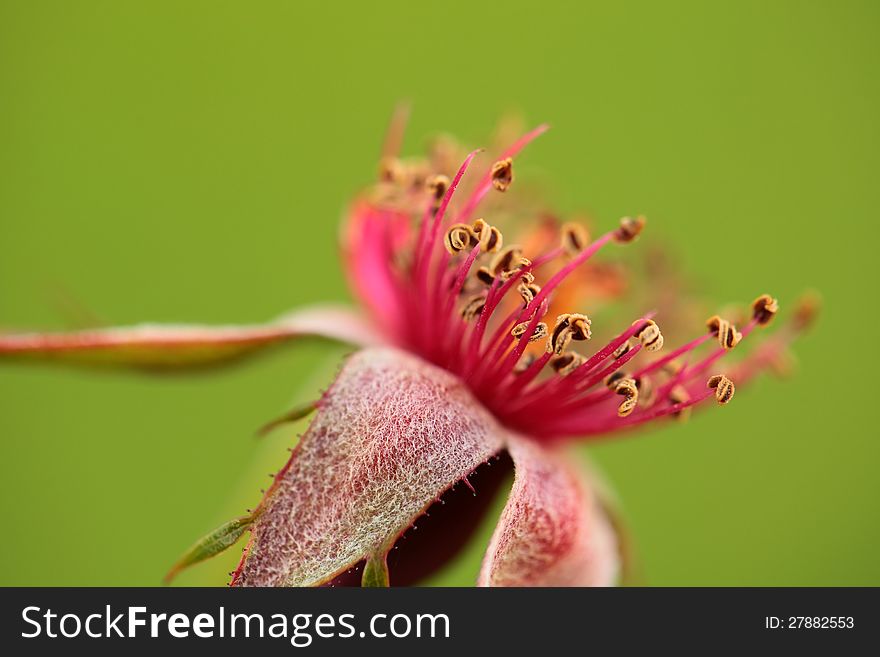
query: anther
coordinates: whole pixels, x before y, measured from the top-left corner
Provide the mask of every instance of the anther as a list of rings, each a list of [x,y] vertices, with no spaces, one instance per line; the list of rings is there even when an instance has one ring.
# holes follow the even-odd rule
[[[591,339],[591,321],[586,315],[578,314],[571,314],[568,321],[572,331],[572,336],[574,340],[582,341]]]
[[[548,333],[548,328],[547,324],[543,322],[539,322],[535,327],[532,333],[528,338],[528,342],[533,342],[546,337]],[[515,338],[520,338],[525,334],[529,327],[530,322],[522,322],[513,327],[510,334]]]
[[[672,388],[668,396],[670,403],[674,405],[688,402],[690,400],[690,396],[686,389],[683,386],[679,385]],[[686,407],[671,414],[673,417],[682,421],[687,420],[690,415],[691,407]]]
[[[677,375],[682,371],[684,367],[684,363],[678,359],[674,359],[667,362],[661,367],[661,371],[670,377],[673,377]]]
[[[517,265],[514,269],[501,271],[498,274],[502,281],[507,281],[520,274],[520,270],[524,267],[530,266],[532,264],[530,260],[524,257],[520,257]],[[521,279],[529,283],[534,282],[534,276],[529,272],[525,272],[520,275]]]
[[[450,184],[450,180],[447,176],[440,174],[430,177],[426,184],[427,189],[431,196],[435,205],[439,205],[447,191]]]
[[[547,351],[558,355],[564,352],[572,340],[584,341],[591,339],[591,321],[586,315],[578,314],[563,314],[558,316],[550,339],[548,340]]]
[[[629,217],[625,217],[620,220],[620,226],[614,233],[614,237],[615,241],[622,244],[631,242],[637,238],[644,228],[646,221],[645,217],[640,216],[635,219]]]
[[[481,239],[485,252],[490,253],[495,253],[499,251],[503,244],[503,235],[496,227],[492,226],[488,231]]]
[[[781,349],[780,351],[768,354],[767,365],[773,374],[780,377],[785,377],[790,376],[795,366],[794,357],[785,349]]]
[[[456,254],[469,247],[474,247],[477,243],[477,237],[475,236],[471,227],[465,224],[454,224],[448,230],[444,238],[444,246],[450,254]]]
[[[639,397],[643,404],[647,405],[651,405],[655,398],[655,390],[651,379],[645,376],[641,376],[634,379],[639,392]]]
[[[501,248],[503,244],[503,237],[500,231],[495,227],[488,224],[482,219],[477,219],[473,224],[472,231],[480,243],[482,253],[497,253]]]
[[[733,382],[727,377],[723,375],[714,375],[707,380],[707,387],[715,389],[715,397],[718,403],[723,405],[729,403],[735,393],[735,387]]]
[[[815,320],[820,310],[820,299],[817,293],[807,293],[799,301],[796,307],[791,321],[795,330],[800,331],[805,330],[811,326]]]
[[[616,390],[617,384],[624,379],[628,377],[627,373],[622,370],[617,370],[605,378],[604,383],[610,390]]]
[[[706,325],[712,335],[717,336],[720,345],[723,349],[728,350],[732,349],[742,340],[742,335],[731,322],[715,314],[707,320]]]
[[[630,340],[625,341],[613,351],[613,358],[616,360],[622,357],[630,351],[632,347],[632,344]]]
[[[540,292],[541,288],[540,286],[534,283],[521,282],[517,287],[519,293],[523,300],[525,306],[528,306]]]
[[[576,255],[582,251],[588,244],[589,240],[589,236],[585,228],[581,225],[577,223],[565,223],[561,229],[561,238],[562,246],[568,255]]]
[[[753,317],[758,324],[763,326],[769,324],[778,311],[778,301],[767,294],[763,294],[752,303]]]
[[[514,373],[519,374],[526,371],[536,360],[536,355],[529,353],[527,353],[518,361],[514,368]]]
[[[569,351],[553,357],[549,362],[553,370],[562,376],[566,376],[572,373],[586,361],[585,357],[578,353]]]
[[[513,271],[529,262],[527,259],[523,258],[521,247],[511,245],[500,250],[491,261],[489,268],[492,274],[499,276],[502,272]]]
[[[391,157],[386,157],[381,160],[379,164],[379,175],[380,181],[391,183],[399,182],[401,180],[403,173],[403,169],[402,165],[398,159]]]
[[[475,275],[478,280],[488,286],[490,286],[495,282],[495,277],[489,269],[488,267],[480,266]]]
[[[617,413],[619,417],[626,417],[635,410],[639,397],[639,391],[635,379],[625,375],[622,377],[618,377],[613,384],[613,389],[616,394],[621,395],[625,397],[624,401],[619,405]]]
[[[635,337],[639,339],[644,349],[649,352],[659,351],[663,346],[664,339],[658,325],[652,320],[646,320],[642,327],[636,332]]]
[[[513,159],[508,157],[495,163],[492,167],[491,172],[491,177],[492,183],[495,189],[501,192],[505,192],[511,185],[513,178]]]
[[[486,302],[486,294],[481,294],[473,297],[467,301],[461,311],[461,315],[466,321],[470,321],[474,319],[482,312]]]

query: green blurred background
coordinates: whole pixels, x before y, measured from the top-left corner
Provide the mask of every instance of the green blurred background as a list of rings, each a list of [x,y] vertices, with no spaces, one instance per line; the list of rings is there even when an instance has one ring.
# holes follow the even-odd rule
[[[347,198],[373,179],[383,131],[396,100],[410,98],[414,109],[406,150],[417,153],[427,137],[443,129],[478,144],[509,108],[555,128],[527,151],[519,174],[549,178],[560,210],[588,209],[606,225],[625,213],[645,212],[653,235],[673,244],[683,266],[718,306],[769,290],[789,305],[804,288],[818,288],[826,301],[820,325],[798,345],[799,373],[787,382],[764,378],[723,409],[628,440],[590,449],[618,490],[635,533],[649,583],[659,585],[880,585],[879,440],[873,412],[877,267],[878,149],[878,3],[868,2],[519,3],[57,2],[3,0],[0,13],[0,327],[65,327],[59,306],[83,305],[107,323],[155,321],[260,322],[301,303],[348,297],[336,250],[338,220]],[[153,585],[191,540],[250,506],[286,456],[294,431],[282,431],[257,444],[252,430],[296,401],[312,398],[335,366],[340,349],[310,344],[218,374],[165,378],[3,365],[0,369],[0,504],[6,530],[0,549],[3,585]],[[239,554],[235,551],[181,576],[180,584],[222,584]],[[434,583],[469,584],[478,568],[480,545]]]

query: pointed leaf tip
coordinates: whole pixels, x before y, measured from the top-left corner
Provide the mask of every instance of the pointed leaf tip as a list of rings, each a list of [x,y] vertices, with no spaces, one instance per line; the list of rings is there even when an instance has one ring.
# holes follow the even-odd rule
[[[180,571],[214,556],[224,551],[236,543],[253,522],[256,516],[250,515],[235,519],[223,524],[212,532],[198,540],[172,567],[163,579],[163,583],[169,584]]]
[[[369,557],[365,565],[361,583],[362,588],[375,587],[386,588],[390,586],[390,580],[386,557],[386,553],[376,554]]]
[[[280,426],[286,424],[295,422],[308,416],[317,409],[318,402],[314,401],[310,401],[293,408],[282,415],[268,422],[258,429],[255,436],[259,438],[266,436]]]

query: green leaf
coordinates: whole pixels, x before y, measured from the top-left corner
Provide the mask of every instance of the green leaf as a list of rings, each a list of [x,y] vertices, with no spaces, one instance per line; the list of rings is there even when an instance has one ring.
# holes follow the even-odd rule
[[[390,587],[389,575],[386,558],[386,553],[377,555],[372,555],[367,559],[362,578],[361,587]]]
[[[237,542],[254,521],[254,516],[245,516],[227,522],[195,543],[172,567],[163,580],[167,585],[179,572],[188,567],[201,562],[224,551]]]

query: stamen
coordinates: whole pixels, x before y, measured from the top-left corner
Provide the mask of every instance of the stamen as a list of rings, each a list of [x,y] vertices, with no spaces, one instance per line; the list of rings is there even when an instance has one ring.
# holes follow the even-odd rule
[[[496,227],[491,226],[482,219],[478,219],[473,223],[472,230],[480,243],[482,252],[487,253],[497,253],[501,248],[503,244],[503,236],[500,231]]]
[[[381,153],[383,159],[394,157],[400,152],[407,123],[409,118],[410,108],[409,103],[399,103],[394,109],[391,120],[387,129]]]
[[[545,301],[533,315],[526,330],[515,346],[492,372],[487,369],[477,387],[485,385],[485,389],[495,389],[498,385],[513,369],[526,349],[528,343],[527,338],[536,328],[539,323],[539,319],[545,315],[548,305]],[[505,335],[498,347],[495,358],[499,359],[506,349],[511,336]]]
[[[568,351],[560,355],[552,356],[550,360],[550,365],[554,371],[562,376],[567,376],[573,372],[586,362],[586,358],[577,352]]]
[[[424,164],[410,167],[408,172],[408,182],[414,191],[420,191],[424,189],[429,178],[429,173]]]
[[[481,243],[484,244],[485,252],[490,253],[495,253],[500,250],[503,244],[503,235],[496,227],[491,226],[486,233],[486,234],[481,237]]]
[[[534,311],[535,307],[541,304],[556,287],[564,281],[567,276],[589,259],[613,238],[613,232],[608,232],[595,241],[554,274],[541,289],[541,291],[522,312],[522,316],[529,316]],[[562,251],[561,247],[553,251]]]
[[[634,377],[635,382],[638,389],[641,402],[646,406],[652,405],[655,399],[655,389],[651,379],[645,376]]]
[[[715,314],[707,320],[706,325],[712,335],[716,336],[721,347],[726,350],[733,349],[742,339],[742,335],[731,322]]]
[[[487,266],[481,266],[476,273],[476,278],[481,282],[490,287],[495,281],[495,276],[491,272]]]
[[[481,201],[492,187],[492,172],[490,170],[482,177],[465,203],[459,215],[460,219],[464,221],[471,216]],[[503,153],[503,157],[514,157],[529,143],[537,137],[545,132],[550,127],[545,124],[536,128],[522,137]]]
[[[528,339],[528,342],[534,342],[546,337],[548,333],[548,328],[547,324],[543,322],[539,322]],[[511,335],[515,338],[519,338],[523,336],[529,328],[530,322],[524,322],[516,325],[511,331]]]
[[[729,403],[735,394],[735,387],[733,382],[727,377],[723,375],[714,375],[707,380],[707,387],[715,390],[715,396],[718,403],[722,405]]]
[[[426,186],[430,195],[433,200],[433,204],[435,209],[439,206],[449,187],[450,181],[448,177],[444,175],[435,175],[428,179]]]
[[[799,300],[791,321],[795,331],[801,331],[805,330],[811,326],[819,313],[821,301],[816,292],[808,293]]]
[[[680,404],[686,404],[691,398],[685,387],[681,385],[677,385],[670,390],[668,397],[669,402],[674,406]],[[691,407],[687,406],[678,411],[672,413],[673,417],[681,421],[685,421],[689,418],[691,411]]]
[[[758,324],[763,326],[770,323],[778,311],[778,301],[767,294],[763,294],[752,303],[753,317]]]
[[[428,294],[428,271],[433,258],[434,248],[439,239],[441,227],[446,212],[457,187],[473,159],[481,150],[475,150],[468,154],[456,173],[444,195],[439,207],[434,211],[430,208],[426,208],[427,212],[420,228],[415,258],[413,264],[414,277],[420,293]],[[430,229],[428,226],[429,214],[433,214]]]
[[[637,238],[644,228],[646,221],[645,216],[640,216],[635,219],[629,217],[625,217],[620,220],[620,226],[614,233],[614,237],[615,241],[621,244],[632,242]]]
[[[524,356],[515,366],[513,370],[515,374],[521,374],[527,371],[534,364],[536,360],[536,356],[529,353]]]
[[[568,255],[573,256],[584,250],[589,242],[589,236],[585,228],[581,225],[577,223],[565,223],[561,229],[561,246]]]
[[[640,342],[647,352],[654,352],[659,350],[663,347],[664,339],[658,325],[652,320],[647,320],[634,336],[641,341]]]
[[[514,276],[503,282],[500,276],[496,280],[488,291],[488,300],[471,334],[467,356],[464,360],[465,366],[461,374],[463,380],[469,380],[480,358],[477,357],[489,319],[493,314],[501,301],[517,282],[522,275],[529,272],[518,269]],[[508,334],[506,329],[516,323],[514,319],[522,314],[521,309],[515,308],[503,321],[489,341],[482,355],[487,355],[494,344]]]
[[[735,389],[730,377],[719,375],[706,379],[714,361],[748,336],[756,326],[769,324],[779,309],[776,299],[764,294],[751,304],[751,321],[728,314],[711,318],[701,336],[667,354],[649,357],[641,368],[628,365],[643,349],[652,353],[664,347],[664,335],[648,314],[589,358],[572,349],[573,341],[591,340],[591,319],[581,314],[559,314],[552,329],[546,314],[551,295],[568,276],[610,241],[623,244],[637,240],[645,225],[644,217],[624,217],[613,231],[592,238],[584,226],[568,222],[559,229],[559,241],[532,261],[524,257],[522,247],[504,245],[502,232],[475,213],[476,204],[494,189],[504,192],[512,185],[514,150],[508,150],[484,173],[456,218],[446,218],[452,196],[474,154],[460,166],[454,180],[438,173],[447,168],[400,161],[385,152],[382,190],[394,212],[415,202],[422,217],[414,257],[402,264],[414,281],[411,291],[403,280],[391,279],[392,294],[399,289],[406,306],[400,313],[417,319],[414,329],[399,329],[407,346],[461,377],[485,405],[505,421],[543,437],[577,433],[586,435],[632,426],[663,415],[687,416],[691,407],[714,396],[723,405],[732,399]],[[791,338],[797,327],[808,324],[814,311],[807,303],[775,337],[780,343]],[[709,342],[713,353],[692,367],[674,368],[671,361]],[[395,233],[396,215],[388,217],[385,238],[395,252],[409,236]],[[552,260],[562,261],[539,286],[532,272]],[[731,368],[731,377],[742,383],[741,371]],[[544,128],[518,142],[518,149]],[[457,307],[464,321],[457,320]],[[541,347],[528,347],[539,340]]]
[[[538,293],[540,293],[541,287],[533,282],[528,282],[524,281],[518,285],[517,289],[524,302],[524,306],[527,307]],[[530,274],[526,274],[529,276],[534,280]]]
[[[612,356],[614,360],[616,360],[622,357],[629,352],[632,347],[631,340],[627,339],[614,350]]]
[[[682,361],[674,358],[665,363],[662,368],[663,372],[670,376],[676,376],[684,369],[685,365]]]
[[[517,389],[521,390],[535,379],[540,373],[552,357],[552,354],[544,352],[539,358],[531,354],[526,354],[520,363],[518,363],[514,370],[517,374],[517,379],[510,385],[515,385]]]
[[[381,182],[392,183],[398,183],[403,177],[403,167],[400,161],[395,157],[390,156],[381,158],[379,165],[379,178]]]
[[[465,321],[470,321],[476,318],[482,311],[486,304],[487,296],[484,294],[478,294],[467,301],[461,311],[461,315]]]
[[[639,391],[637,386],[635,380],[630,377],[624,377],[615,384],[614,392],[625,397],[624,401],[618,406],[617,415],[620,417],[626,417],[634,411],[637,405],[639,397]]]
[[[548,341],[547,347],[547,351],[554,354],[559,355],[565,351],[572,340],[584,341],[591,339],[591,321],[586,315],[578,314],[563,314],[558,316],[553,331],[552,335]]]
[[[499,272],[499,278],[504,281],[508,281],[513,278],[519,276],[523,268],[532,266],[532,262],[528,259],[524,257],[521,257],[517,266],[513,269]],[[529,272],[522,273],[521,279],[530,285],[534,280],[534,275]]]
[[[492,166],[491,173],[491,179],[493,187],[500,192],[505,192],[511,185],[513,178],[513,161],[510,156],[497,162]]]
[[[454,224],[449,228],[444,237],[444,245],[446,249],[450,254],[454,255],[469,247],[474,246],[479,242],[471,227],[465,224]]]
[[[474,262],[478,256],[480,251],[479,245],[473,247],[467,258],[458,267],[450,293],[446,298],[445,305],[441,317],[446,318],[450,317],[455,300],[462,294],[469,273]],[[441,350],[446,348],[447,344],[456,344],[459,336],[464,330],[464,323],[455,323],[453,330],[451,331],[443,329],[442,325],[434,327],[440,335],[434,337],[431,341],[437,343],[436,338],[445,335],[441,343]]]
[[[604,380],[604,384],[612,391],[616,390],[617,384],[621,382],[624,379],[629,378],[625,371],[621,370],[617,370],[612,373]]]
[[[498,276],[504,272],[511,272],[529,264],[528,259],[524,258],[521,247],[512,245],[500,250],[490,263],[489,270],[493,275]]]
[[[617,348],[636,333],[638,325],[651,318],[650,314],[638,321],[591,356],[568,377],[558,377],[540,384],[528,393],[517,398],[506,400],[507,410],[512,413],[530,415],[541,410],[551,401],[557,404],[560,411],[577,410],[589,405],[598,399],[605,398],[603,394],[595,395],[593,399],[579,395],[600,383],[610,374],[621,368],[641,351],[642,346],[638,343],[628,353],[597,372],[596,368],[610,357]],[[553,356],[552,352],[547,351],[517,380],[529,383],[536,378],[540,370]]]

